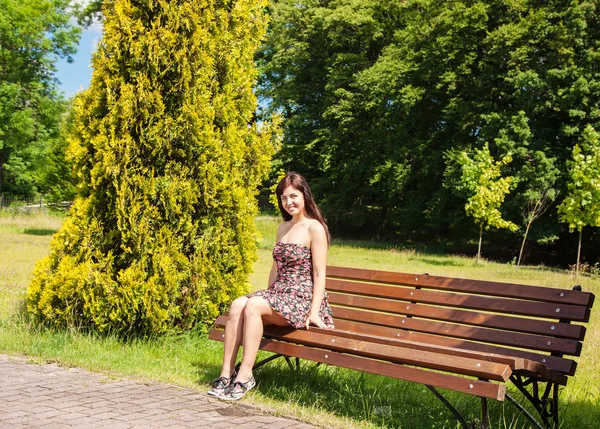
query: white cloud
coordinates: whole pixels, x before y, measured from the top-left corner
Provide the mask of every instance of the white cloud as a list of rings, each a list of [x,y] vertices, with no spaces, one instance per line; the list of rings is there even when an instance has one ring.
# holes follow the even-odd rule
[[[96,34],[101,35],[103,30],[103,26],[101,22],[99,21],[94,21],[88,28],[90,31]]]
[[[96,20],[87,28],[86,32],[87,31],[90,31],[99,35],[101,35],[102,34],[103,26],[101,22]],[[91,1],[92,0],[73,0],[74,2],[75,3],[80,5],[84,7],[88,5]]]

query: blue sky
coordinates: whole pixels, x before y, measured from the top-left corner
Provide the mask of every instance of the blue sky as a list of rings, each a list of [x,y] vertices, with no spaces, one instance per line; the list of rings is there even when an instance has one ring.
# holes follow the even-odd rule
[[[66,98],[72,97],[75,93],[81,89],[86,89],[90,84],[92,72],[91,65],[91,56],[96,47],[97,43],[101,37],[101,33],[102,29],[100,24],[94,24],[82,32],[77,53],[73,58],[75,62],[69,63],[65,60],[61,60],[56,64],[57,68],[56,76],[60,82],[60,88],[64,93]]]

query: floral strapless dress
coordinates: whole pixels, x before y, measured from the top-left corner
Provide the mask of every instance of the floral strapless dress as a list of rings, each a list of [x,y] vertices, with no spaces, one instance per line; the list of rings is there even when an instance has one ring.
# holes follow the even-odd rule
[[[277,242],[273,251],[273,257],[277,265],[277,278],[266,290],[261,290],[248,294],[247,297],[260,296],[267,301],[271,308],[286,320],[295,328],[303,328],[311,308],[313,293],[312,260],[312,255],[309,248],[301,244]],[[327,300],[326,291],[320,307],[320,317],[327,326],[333,326],[332,311]]]

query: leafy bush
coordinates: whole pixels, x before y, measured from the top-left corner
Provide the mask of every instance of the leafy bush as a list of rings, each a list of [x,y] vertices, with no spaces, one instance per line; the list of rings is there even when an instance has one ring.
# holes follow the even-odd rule
[[[40,320],[56,326],[88,326],[101,332],[142,335],[192,327],[202,322],[211,321],[237,296],[248,290],[247,278],[256,254],[254,217],[256,213],[256,188],[266,176],[273,149],[271,124],[262,123],[260,130],[254,120],[256,100],[252,90],[257,74],[253,56],[266,30],[265,0],[209,1],[124,1],[106,2],[104,9],[104,35],[93,60],[94,72],[90,88],[79,94],[74,103],[74,119],[69,148],[78,180],[78,194],[70,215],[53,240],[49,257],[38,263],[28,294],[28,310]]]

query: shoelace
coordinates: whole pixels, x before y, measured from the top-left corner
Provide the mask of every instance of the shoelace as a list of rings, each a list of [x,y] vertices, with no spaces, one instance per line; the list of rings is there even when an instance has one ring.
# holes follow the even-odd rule
[[[248,382],[244,383],[239,381],[237,381],[233,383],[227,391],[227,392],[231,393],[237,391],[244,392],[247,390],[247,386]]]
[[[212,387],[218,387],[220,382],[222,382],[227,385],[228,383],[229,385],[229,378],[224,377],[220,377],[212,382]]]
[[[238,387],[243,390],[245,386],[244,387],[244,383],[237,381],[238,382],[234,382],[232,386],[231,391],[235,390]]]

